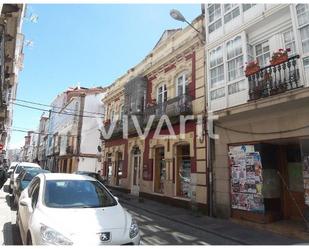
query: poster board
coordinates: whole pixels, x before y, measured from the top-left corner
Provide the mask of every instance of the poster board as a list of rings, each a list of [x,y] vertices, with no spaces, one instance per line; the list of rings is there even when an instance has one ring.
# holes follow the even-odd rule
[[[262,171],[262,164],[260,154],[259,152],[255,152],[254,145],[241,145],[239,146],[229,146],[229,158],[231,174],[231,203],[232,209],[236,209],[249,211],[254,212],[264,213],[264,201],[262,193],[263,182]]]

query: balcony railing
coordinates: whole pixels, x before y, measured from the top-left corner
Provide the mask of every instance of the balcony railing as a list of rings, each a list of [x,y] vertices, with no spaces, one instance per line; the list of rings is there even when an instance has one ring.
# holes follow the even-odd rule
[[[144,122],[147,123],[149,118],[151,115],[155,115],[155,120],[160,119],[161,115],[166,115],[170,117],[173,117],[183,115],[188,115],[192,114],[192,97],[188,95],[182,95],[171,99],[166,101],[166,102],[149,107],[146,108],[144,112]]]
[[[300,81],[300,77],[297,60],[299,59],[299,55],[296,55],[289,58],[288,60],[277,65],[271,65],[261,68],[259,71],[252,75],[248,76],[249,86],[249,99],[254,100],[278,94],[294,89],[301,87]]]

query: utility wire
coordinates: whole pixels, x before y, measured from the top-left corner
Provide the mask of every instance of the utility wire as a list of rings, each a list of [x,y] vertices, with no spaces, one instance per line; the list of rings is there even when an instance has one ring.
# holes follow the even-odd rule
[[[12,100],[21,102],[30,104],[34,104],[35,105],[48,107],[60,109],[64,109],[73,111],[77,111],[74,109],[73,109],[62,107],[50,105],[37,102],[35,102],[27,100],[18,99],[14,98],[16,99],[12,99]],[[99,115],[104,115],[104,113],[95,112],[87,111],[84,110],[84,113],[87,113]]]
[[[11,102],[12,104],[23,107],[36,110],[47,112],[50,112],[62,115],[67,115],[80,117],[95,118],[104,118],[104,116],[98,117],[100,116],[95,116],[83,115],[71,113],[65,112],[60,112],[52,110],[45,109],[31,106],[17,103],[13,102]]]
[[[47,133],[38,132],[30,130],[16,129],[14,128],[10,130],[14,131],[27,133],[29,132],[40,135],[45,135],[54,136],[56,135],[55,134]],[[73,135],[61,134],[57,134],[56,136],[63,137],[77,137],[77,135]]]

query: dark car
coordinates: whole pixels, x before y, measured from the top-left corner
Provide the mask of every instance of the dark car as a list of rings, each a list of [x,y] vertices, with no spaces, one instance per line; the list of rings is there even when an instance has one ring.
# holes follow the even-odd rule
[[[21,171],[16,180],[16,189],[14,189],[14,193],[15,197],[14,199],[14,203],[17,204],[19,198],[21,193],[29,184],[33,178],[37,175],[41,173],[50,173],[50,171],[39,168],[26,168]]]
[[[82,171],[78,171],[76,172],[75,173],[75,174],[84,175],[86,175],[94,178],[100,182],[104,185],[106,184],[106,180],[102,178],[103,177],[99,174],[94,172]]]

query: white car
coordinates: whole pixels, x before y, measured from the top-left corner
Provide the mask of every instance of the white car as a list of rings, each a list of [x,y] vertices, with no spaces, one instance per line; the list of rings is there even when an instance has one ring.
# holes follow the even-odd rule
[[[54,173],[52,174],[40,174],[35,177],[28,186],[21,194],[18,205],[17,222],[20,232],[23,244],[32,245],[128,245],[138,245],[140,242],[140,235],[138,225],[132,217],[118,202],[117,198],[112,195],[100,182],[93,178],[88,176],[74,174]]]
[[[23,162],[19,162],[15,167],[14,171],[11,173],[10,178],[10,193],[13,194],[13,198],[14,196],[14,190],[17,186],[16,185],[16,180],[19,174],[22,170],[24,168],[41,168],[41,166],[35,163]]]

